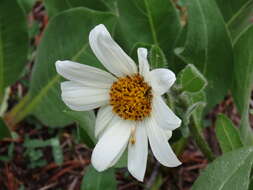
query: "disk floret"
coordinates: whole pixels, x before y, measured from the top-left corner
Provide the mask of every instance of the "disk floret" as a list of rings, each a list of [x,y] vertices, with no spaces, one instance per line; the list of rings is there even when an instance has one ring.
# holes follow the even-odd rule
[[[139,74],[135,74],[135,75],[123,77],[118,79],[116,82],[114,82],[110,90],[110,103],[113,108],[113,111],[117,114],[122,118],[127,120],[140,121],[149,116],[150,115],[152,106],[151,107],[152,99],[152,90],[150,86],[145,82],[143,77]]]

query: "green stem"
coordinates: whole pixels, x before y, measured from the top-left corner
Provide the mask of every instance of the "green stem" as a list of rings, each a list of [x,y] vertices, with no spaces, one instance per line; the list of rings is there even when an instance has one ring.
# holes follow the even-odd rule
[[[10,128],[12,128],[26,116],[31,112],[28,112],[26,108],[27,108],[28,103],[30,99],[30,98],[29,94],[28,94],[24,96],[14,108],[5,115],[6,124],[7,122]]]
[[[249,114],[249,109],[246,109],[242,114],[240,127],[241,137],[241,138],[245,145],[252,145],[253,143],[253,132],[250,125],[249,121],[249,117],[248,112]]]
[[[191,117],[189,127],[191,134],[195,141],[198,146],[203,154],[204,154],[209,161],[213,161],[215,158],[215,157],[206,141],[205,141],[204,137],[202,133],[202,129],[200,125],[193,117]]]

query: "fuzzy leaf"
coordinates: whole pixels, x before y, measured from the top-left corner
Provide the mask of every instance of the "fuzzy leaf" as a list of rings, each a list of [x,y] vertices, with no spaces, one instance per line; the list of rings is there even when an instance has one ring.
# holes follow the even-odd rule
[[[198,70],[194,65],[190,64],[189,64],[180,72],[180,76],[179,77],[180,83],[182,87],[182,90],[187,92],[194,93],[201,91],[206,87],[207,83],[207,82],[205,78]]]
[[[240,138],[239,132],[235,127],[230,119],[226,116],[221,114],[221,115],[218,116],[218,118],[216,122],[216,134],[221,148],[224,153],[227,152],[234,150],[243,146],[243,145]]]
[[[90,147],[93,148],[97,140],[96,139],[94,135],[95,125],[95,115],[93,111],[82,112],[70,111],[65,111],[65,113],[75,120],[78,124],[78,129],[80,140],[85,143]]]
[[[3,96],[5,88],[13,83],[17,80],[23,69],[25,65],[27,59],[28,47],[28,34],[25,15],[22,9],[19,5],[16,0],[1,0],[0,3],[0,103]]]
[[[232,68],[231,65],[233,62],[233,58],[232,45],[223,19],[215,2],[208,0],[192,0],[188,2],[188,21],[186,41],[184,47],[175,50],[176,54],[186,63],[190,64],[194,64],[202,74],[206,77],[208,82],[207,91],[207,109],[209,109],[221,100],[226,94],[231,85]]]
[[[212,163],[208,165],[208,167],[202,172],[200,176],[194,184],[191,190],[248,190],[249,183],[250,179],[250,174],[253,161],[253,147],[246,147],[230,152],[229,152],[218,158]]]
[[[106,11],[108,9],[102,0],[64,0],[44,0],[43,2],[45,6],[48,13],[49,17],[52,17],[63,11],[73,8],[78,7],[85,7],[96,10],[102,11]]]
[[[55,67],[55,62],[58,60],[70,60],[96,67],[103,68],[102,64],[96,59],[89,46],[88,39],[88,35],[92,28],[99,24],[104,23],[110,31],[112,29],[115,23],[115,17],[110,13],[105,13],[97,11],[93,11],[85,8],[76,8],[61,13],[51,19],[45,31],[38,49],[35,63],[32,74],[31,87],[30,89],[27,103],[18,117],[31,112],[45,124],[54,127],[64,126],[73,122],[73,119],[62,111],[68,109],[61,99],[60,83],[63,79],[57,73]]]
[[[154,44],[161,47],[167,57],[168,62],[171,62],[173,59],[173,49],[175,45],[176,38],[181,28],[179,19],[179,15],[176,9],[171,1],[165,0],[118,0],[119,24],[119,29],[124,37],[125,41],[123,42],[129,50],[138,42],[146,43],[152,45]]]
[[[82,181],[81,190],[116,190],[116,181],[114,171],[114,169],[109,169],[103,172],[98,172],[91,166],[89,166],[86,171]]]

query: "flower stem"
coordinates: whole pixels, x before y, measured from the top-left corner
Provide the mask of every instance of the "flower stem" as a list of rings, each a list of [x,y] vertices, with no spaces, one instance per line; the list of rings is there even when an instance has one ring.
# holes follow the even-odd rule
[[[249,109],[247,109],[242,113],[240,126],[241,138],[243,141],[245,145],[252,145],[253,143],[253,132],[250,125],[249,120]]]
[[[209,146],[205,140],[203,135],[202,132],[202,128],[200,124],[193,118],[195,117],[191,117],[189,127],[191,134],[195,141],[198,146],[203,154],[204,154],[209,161],[213,161],[215,158],[215,157]]]
[[[4,118],[6,122],[9,127],[9,128],[13,129],[17,123],[21,121],[25,116],[30,114],[24,111],[30,99],[30,98],[29,94],[28,94],[24,96],[15,107],[4,116]]]

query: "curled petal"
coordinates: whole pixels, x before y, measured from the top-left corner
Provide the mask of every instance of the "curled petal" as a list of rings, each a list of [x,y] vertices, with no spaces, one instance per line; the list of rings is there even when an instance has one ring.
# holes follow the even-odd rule
[[[167,140],[167,137],[163,130],[160,128],[158,126],[154,118],[149,118],[149,119],[146,127],[149,141],[152,151],[157,160],[163,165],[169,167],[175,167],[180,165],[181,163],[176,156],[170,146]]]
[[[155,69],[150,72],[151,82],[151,84],[152,88],[157,95],[161,95],[167,92],[174,83],[176,80],[175,74],[171,71],[168,69]]]
[[[181,124],[181,119],[176,116],[172,110],[168,107],[164,101],[161,96],[155,96],[153,99],[153,113],[152,113],[159,127],[160,127],[165,130],[174,130],[180,126]]]

